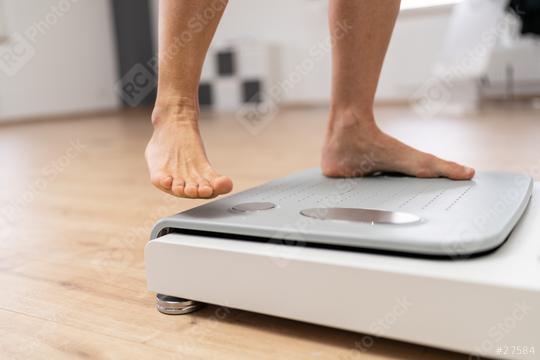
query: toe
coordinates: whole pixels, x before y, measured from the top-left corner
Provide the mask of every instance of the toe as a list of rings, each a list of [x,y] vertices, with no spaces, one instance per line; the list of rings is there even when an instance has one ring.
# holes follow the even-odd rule
[[[474,169],[459,164],[451,161],[448,161],[437,158],[435,158],[434,164],[434,168],[439,176],[448,178],[454,180],[467,180],[473,177],[475,172]]]
[[[211,181],[211,182],[214,192],[215,195],[219,195],[224,194],[231,192],[233,188],[233,184],[231,179],[225,176],[218,176]]]
[[[172,177],[168,175],[166,175],[162,173],[159,173],[155,174],[151,174],[150,179],[152,184],[159,189],[167,191],[170,190],[172,183]]]
[[[443,176],[447,177],[454,180],[466,180],[470,179],[474,176],[475,170],[469,167],[464,166],[453,162],[447,162],[444,169]]]
[[[169,190],[171,189],[173,183],[173,179],[172,176],[165,176],[160,179],[159,183],[162,188]]]
[[[197,198],[198,196],[198,184],[194,182],[186,182],[186,184],[184,188],[184,192],[185,196],[192,198]]]
[[[181,178],[175,178],[172,184],[172,190],[173,194],[180,197],[184,197],[185,195],[185,183],[183,179]]]
[[[464,166],[464,179],[472,179],[474,177],[475,173],[475,169],[467,166]]]
[[[207,180],[200,180],[198,184],[198,196],[202,198],[208,198],[212,197],[213,193],[213,189],[209,181]]]

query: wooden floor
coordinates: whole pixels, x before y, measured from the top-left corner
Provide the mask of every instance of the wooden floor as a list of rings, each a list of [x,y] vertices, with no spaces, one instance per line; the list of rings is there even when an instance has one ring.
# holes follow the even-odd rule
[[[178,199],[160,193],[149,185],[142,151],[151,132],[146,111],[105,116],[67,119],[0,126],[0,358],[30,359],[95,358],[120,359],[147,358],[178,359],[467,359],[467,356],[378,338],[370,347],[362,346],[363,335],[235,310],[224,313],[212,305],[193,315],[165,316],[154,310],[154,295],[146,291],[143,252],[153,222],[160,217],[199,205],[202,201]],[[540,112],[520,110],[489,110],[477,116],[427,119],[419,118],[402,107],[378,110],[381,127],[416,146],[482,169],[501,169],[528,172],[538,179],[540,175]],[[235,179],[235,192],[296,170],[317,165],[326,114],[322,109],[291,109],[282,112],[258,135],[253,135],[232,115],[205,115],[202,127],[210,158],[217,169]]]

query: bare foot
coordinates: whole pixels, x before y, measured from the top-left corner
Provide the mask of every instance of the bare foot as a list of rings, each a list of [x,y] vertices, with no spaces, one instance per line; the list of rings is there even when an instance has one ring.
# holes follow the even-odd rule
[[[154,127],[154,132],[146,148],[145,154],[152,184],[164,191],[175,196],[193,198],[209,198],[230,192],[233,186],[232,182],[228,177],[222,176],[213,170],[206,156],[198,128],[198,111],[191,108],[182,107],[181,109],[154,109],[152,120]]]
[[[322,156],[321,167],[324,174],[331,177],[342,177],[363,176],[383,171],[404,173],[408,175],[425,178],[432,177],[445,177],[456,180],[467,180],[474,176],[474,169],[452,162],[440,159],[435,156],[415,149],[382,132],[377,126],[371,117],[368,121],[358,121],[358,116],[348,113],[330,121]]]

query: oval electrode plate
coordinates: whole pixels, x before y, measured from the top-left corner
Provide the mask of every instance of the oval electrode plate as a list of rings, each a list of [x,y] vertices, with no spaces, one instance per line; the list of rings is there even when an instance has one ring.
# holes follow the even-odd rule
[[[418,216],[410,213],[389,211],[372,209],[352,208],[313,208],[309,209],[301,210],[300,214],[308,217],[320,220],[334,220],[369,223],[376,224],[410,224],[420,222],[421,218]]]
[[[273,203],[269,202],[249,202],[251,203],[247,203],[237,204],[230,209],[236,212],[251,212],[269,210],[274,208],[277,206]]]

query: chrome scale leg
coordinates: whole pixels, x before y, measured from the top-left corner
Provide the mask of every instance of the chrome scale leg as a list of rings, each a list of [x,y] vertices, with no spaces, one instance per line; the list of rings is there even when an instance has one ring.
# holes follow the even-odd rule
[[[204,306],[204,303],[194,301],[176,297],[160,294],[156,294],[156,306],[157,310],[164,314],[173,315],[178,315],[187,314],[198,310]]]

